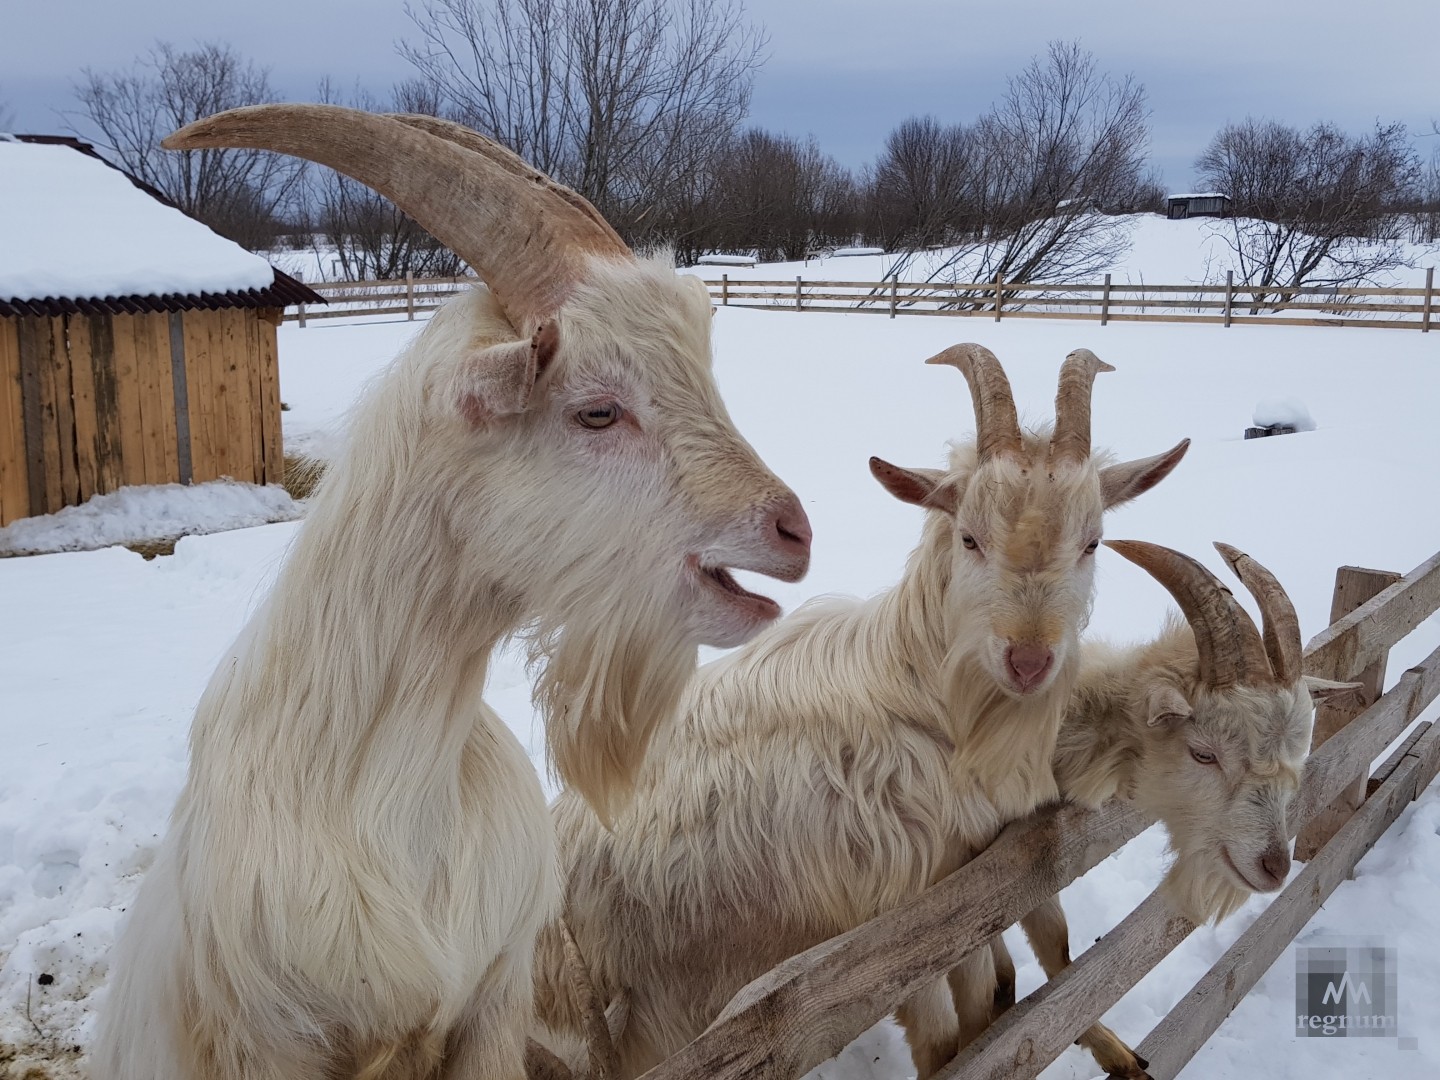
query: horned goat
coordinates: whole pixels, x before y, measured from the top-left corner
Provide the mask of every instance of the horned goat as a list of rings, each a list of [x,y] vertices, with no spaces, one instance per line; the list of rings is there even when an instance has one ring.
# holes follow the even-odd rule
[[[1051,763],[1056,733],[1078,669],[1078,636],[1089,614],[1102,513],[1154,486],[1178,463],[1188,445],[1128,464],[1107,464],[1090,451],[1090,389],[1096,372],[1110,369],[1085,349],[1070,354],[1061,371],[1054,432],[1021,433],[1005,373],[989,350],[966,344],[930,360],[959,367],[969,383],[976,416],[976,442],[953,448],[947,471],[903,469],[872,458],[871,471],[893,495],[928,509],[920,543],[896,586],[869,600],[824,599],[810,603],[739,650],[701,669],[640,773],[634,802],[607,829],[575,793],[563,793],[554,806],[569,919],[603,1001],[629,992],[629,1022],[618,1042],[622,1077],[638,1074],[700,1035],[738,989],[785,958],[861,923],[919,893],[989,844],[1001,826],[1057,795]],[[542,933],[537,964],[538,1038],[571,1059],[582,1016],[564,990],[559,935],[553,926]],[[963,1011],[974,1032],[990,1021],[994,983],[987,950],[983,966],[957,982],[957,993],[984,997]],[[914,1049],[923,1076],[945,1063],[957,1048],[954,1032]]]
[[[444,306],[356,408],[343,453],[325,478],[274,587],[217,669],[194,714],[188,779],[117,947],[93,1065],[103,1080],[413,1080],[424,1077],[520,1080],[531,1013],[531,969],[537,929],[559,910],[552,827],[537,776],[518,741],[481,698],[490,654],[508,635],[530,633],[549,750],[561,779],[604,814],[622,804],[658,719],[672,712],[702,644],[736,645],[778,615],[778,606],[735,585],[732,566],[796,581],[808,567],[810,528],[796,497],[772,475],[729,421],[710,368],[711,309],[704,289],[662,260],[638,260],[586,201],[469,130],[427,117],[383,116],[315,104],[236,109],[190,125],[164,141],[170,149],[250,146],[322,162],[384,194],[467,261],[487,284]]]
[[[1293,823],[1288,817],[1310,746],[1313,702],[1355,690],[1357,684],[1332,682],[1301,674],[1301,631],[1293,604],[1272,572],[1230,545],[1215,544],[1225,561],[1254,596],[1262,614],[1263,635],[1226,587],[1200,563],[1174,550],[1138,541],[1106,541],[1107,545],[1148,572],[1172,594],[1185,619],[1171,621],[1154,641],[1125,649],[1087,642],[1082,649],[1081,674],[1058,739],[1054,763],[1062,795],[1093,807],[1119,794],[1165,825],[1175,856],[1161,887],[1175,908],[1196,923],[1225,918],[1253,893],[1279,890],[1289,873]],[[1022,919],[1022,927],[1048,978],[1070,963],[1066,919],[1057,898]],[[1145,1063],[1101,1024],[1080,1038],[1111,1076],[1144,1077]],[[998,937],[992,947],[997,970],[996,1002],[1002,1008],[1014,1001],[1014,965]]]

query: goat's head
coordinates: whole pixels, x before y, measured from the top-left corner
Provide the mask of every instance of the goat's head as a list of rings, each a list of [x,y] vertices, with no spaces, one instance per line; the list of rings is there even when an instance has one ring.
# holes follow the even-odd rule
[[[1185,672],[1159,667],[1132,705],[1146,720],[1143,758],[1136,770],[1135,801],[1166,824],[1177,857],[1164,882],[1168,897],[1195,922],[1226,917],[1253,892],[1272,892],[1283,885],[1291,865],[1287,814],[1298,791],[1311,736],[1313,701],[1355,689],[1355,684],[1334,683],[1301,675],[1301,635],[1294,607],[1274,575],[1244,553],[1218,542],[1215,546],[1255,598],[1262,612],[1263,636],[1229,590],[1202,564],[1172,549],[1137,541],[1107,541],[1107,545],[1154,576],[1176,599],[1194,635],[1198,665]]]
[[[1093,555],[1101,539],[1103,513],[1158,484],[1185,455],[1188,439],[1160,456],[1111,465],[1090,452],[1090,395],[1095,374],[1113,369],[1087,350],[1072,351],[1061,366],[1054,432],[1022,435],[1009,383],[995,356],[979,344],[953,346],[926,362],[959,367],[969,384],[976,416],[976,443],[954,448],[948,470],[903,469],[872,457],[871,472],[896,498],[935,510],[943,522],[944,549],[949,553],[948,617],[952,632],[952,657],[972,656],[1005,692],[1016,697],[1045,692],[1077,654],[1079,634],[1088,620],[1094,588]]]
[[[164,140],[168,148],[247,147],[280,151],[330,166],[388,197],[476,269],[490,290],[442,308],[412,349],[423,382],[414,437],[399,451],[436,499],[415,513],[440,525],[448,543],[498,572],[494,600],[536,627],[552,753],[561,776],[601,810],[611,783],[623,791],[640,759],[655,722],[673,708],[700,643],[726,647],[743,642],[780,613],[775,602],[742,589],[729,572],[736,567],[795,582],[809,566],[810,525],[797,497],[769,471],[735,428],[721,401],[711,365],[711,305],[700,281],[676,275],[668,260],[638,260],[589,203],[471,130],[432,117],[379,115],[325,105],[264,105],[228,111],[190,125]]]

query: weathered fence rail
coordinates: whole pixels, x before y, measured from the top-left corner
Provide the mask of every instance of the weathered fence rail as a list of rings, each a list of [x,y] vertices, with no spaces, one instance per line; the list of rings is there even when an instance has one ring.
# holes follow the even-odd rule
[[[1097,320],[1102,324],[1126,321],[1210,323],[1224,325],[1356,326],[1428,330],[1437,321],[1433,270],[1422,288],[1282,288],[1246,285],[1157,285],[1104,282],[1091,284],[1032,284],[995,281],[975,283],[785,279],[761,280],[731,279],[728,274],[704,279],[717,305],[776,310],[1004,318],[1052,318]],[[474,278],[407,279],[312,284],[328,301],[325,309],[290,308],[285,317],[305,325],[308,319],[361,315],[407,315],[432,310]]]
[[[827,1060],[911,995],[1142,831],[1150,822],[1121,802],[1091,812],[1067,805],[1052,806],[1008,827],[985,852],[905,905],[789,959],[739,992],[708,1031],[644,1076],[644,1080],[789,1080]],[[1309,760],[1291,827],[1294,832],[1335,811],[1336,799],[1359,782],[1369,796],[1346,820],[1335,817],[1306,868],[1138,1047],[1156,1080],[1167,1080],[1188,1062],[1364,854],[1440,770],[1440,729],[1421,724],[1371,777],[1368,770],[1440,694],[1439,647],[1316,747]],[[1155,893],[1064,972],[1008,1011],[942,1072],[943,1080],[1024,1080],[1035,1076],[1195,929]],[[1346,600],[1356,569],[1343,567],[1337,574],[1336,607],[1350,609],[1306,647],[1305,671],[1352,682],[1383,659],[1391,648],[1440,607],[1439,553],[1356,607]]]

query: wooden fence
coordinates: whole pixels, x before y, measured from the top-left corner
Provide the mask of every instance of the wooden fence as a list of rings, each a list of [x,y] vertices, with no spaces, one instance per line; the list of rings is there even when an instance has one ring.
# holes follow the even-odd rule
[[[1094,812],[1060,804],[1008,827],[983,853],[912,901],[786,961],[740,991],[710,1028],[676,1055],[646,1073],[643,1080],[789,1080],[827,1060],[911,995],[1123,845],[1151,823],[1118,800]],[[1349,567],[1338,571],[1334,608],[1341,615],[1306,648],[1305,672],[1367,684],[1356,706],[1322,715],[1291,823],[1311,841],[1307,866],[1137,1047],[1155,1080],[1169,1080],[1187,1063],[1276,959],[1363,855],[1440,771],[1440,726],[1418,724],[1372,776],[1369,768],[1440,693],[1440,647],[1410,670],[1383,696],[1376,697],[1389,649],[1440,607],[1439,553],[1403,577]],[[940,1073],[942,1080],[1024,1080],[1038,1074],[1196,928],[1154,893],[1062,973],[1008,1011]]]
[[[200,482],[225,476],[254,483],[281,482],[283,475],[276,334],[278,310],[228,309],[0,318],[0,527],[20,517],[49,513],[127,485]]]
[[[1423,288],[1278,288],[1235,284],[1230,274],[1225,285],[1160,285],[1113,283],[1109,274],[1098,284],[1021,284],[998,279],[981,283],[819,280],[731,280],[728,274],[705,281],[717,305],[778,310],[954,316],[990,318],[1050,318],[1096,320],[1102,325],[1121,321],[1182,322],[1223,325],[1352,326],[1417,329],[1424,332],[1440,322],[1432,267]],[[417,278],[312,284],[329,301],[325,310],[291,308],[285,316],[304,325],[310,319],[368,314],[413,316],[434,308],[474,278]]]

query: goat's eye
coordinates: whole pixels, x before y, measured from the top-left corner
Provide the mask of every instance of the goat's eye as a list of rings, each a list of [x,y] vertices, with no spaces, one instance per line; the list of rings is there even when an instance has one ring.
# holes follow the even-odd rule
[[[1211,752],[1194,748],[1190,748],[1190,753],[1193,759],[1198,763],[1205,765],[1213,765],[1217,763],[1217,758],[1215,754]]]
[[[601,429],[611,426],[620,418],[621,412],[620,407],[613,403],[605,403],[588,406],[577,413],[576,418],[581,425],[593,429]]]
[[[1094,555],[1098,549],[1100,541],[1096,539],[1087,544],[1083,550],[1083,555]]]
[[[978,550],[978,545],[974,537],[967,533],[962,533],[961,538],[963,547],[968,550]]]

